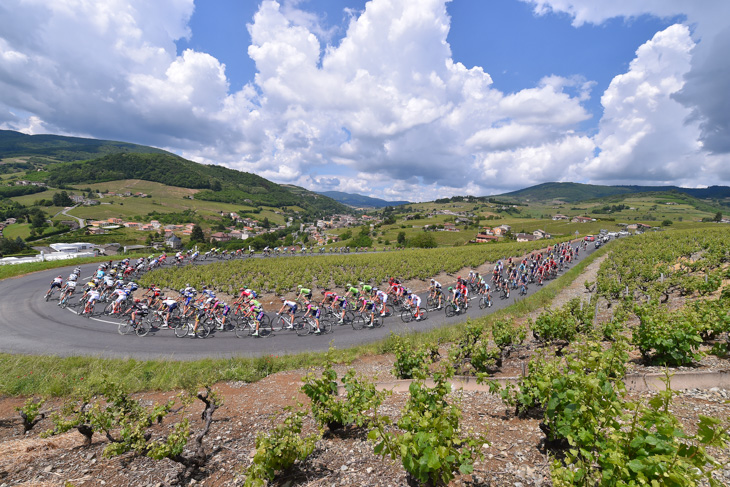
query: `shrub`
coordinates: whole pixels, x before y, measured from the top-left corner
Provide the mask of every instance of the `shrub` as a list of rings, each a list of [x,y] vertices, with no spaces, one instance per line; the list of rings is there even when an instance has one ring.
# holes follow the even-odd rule
[[[457,404],[449,404],[446,400],[450,387],[444,374],[435,374],[434,385],[431,389],[418,380],[410,385],[410,396],[403,411],[402,417],[397,424],[402,433],[386,431],[387,420],[380,418],[374,423],[375,428],[369,433],[369,439],[376,443],[374,450],[377,455],[390,456],[393,460],[400,458],[403,466],[411,478],[422,484],[441,486],[447,485],[454,477],[454,471],[458,470],[462,475],[472,473],[474,460],[482,456],[480,447],[487,442],[481,437],[461,436],[459,426],[461,411]]]
[[[347,394],[344,399],[338,397],[337,374],[329,365],[318,379],[312,373],[306,377],[302,392],[310,398],[313,416],[321,426],[326,426],[332,431],[348,425],[366,426],[370,419],[365,413],[380,406],[386,393],[376,391],[375,386],[372,382],[362,379],[358,379],[354,370],[350,369],[342,379]]]
[[[692,318],[691,314],[684,310],[671,312],[654,303],[636,307],[635,312],[640,320],[640,324],[633,332],[633,342],[639,350],[644,361],[656,364],[678,366],[690,364],[700,359],[702,355],[697,351],[703,341],[698,327]]]
[[[392,334],[391,339],[393,343],[392,350],[395,355],[394,370],[393,372],[396,377],[403,379],[424,378],[429,375],[429,366],[433,361],[432,359],[433,351],[432,347],[423,346],[415,348],[401,336]]]
[[[306,436],[301,435],[303,423],[306,413],[301,410],[290,414],[267,434],[260,433],[256,439],[256,451],[253,462],[245,472],[246,477],[243,486],[248,487],[265,487],[267,483],[275,478],[277,472],[290,468],[297,460],[303,461],[311,454],[315,447],[316,441],[322,436],[318,433]]]

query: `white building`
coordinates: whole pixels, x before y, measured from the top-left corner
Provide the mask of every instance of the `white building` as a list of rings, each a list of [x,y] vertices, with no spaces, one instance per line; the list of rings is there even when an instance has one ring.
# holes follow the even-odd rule
[[[86,243],[78,242],[76,243],[56,243],[48,245],[55,251],[58,252],[74,252],[91,251],[96,246],[91,243]]]

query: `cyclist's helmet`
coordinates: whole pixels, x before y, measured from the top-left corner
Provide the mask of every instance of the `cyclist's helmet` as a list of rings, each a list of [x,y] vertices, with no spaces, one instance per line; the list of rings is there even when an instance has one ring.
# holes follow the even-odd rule
[[[380,290],[376,287],[373,287],[372,291],[374,292],[378,292]]]
[[[454,288],[450,286],[449,288],[448,286],[448,291],[452,291],[453,289]]]
[[[62,275],[60,275],[59,274],[58,279],[63,279]]]
[[[246,288],[243,287],[239,288],[239,292],[243,292],[245,289]]]
[[[280,299],[283,303],[286,299],[285,298],[285,297],[282,296]]]
[[[303,286],[302,285],[298,285],[297,287],[298,289],[302,289]]]
[[[349,282],[348,284],[347,282],[346,287],[349,288],[353,287]]]
[[[362,286],[365,284],[363,282],[359,282],[359,285]]]
[[[436,280],[432,278],[430,281],[432,283],[436,282],[434,281]]]
[[[136,303],[140,303],[142,301],[138,298],[135,298],[134,302]]]

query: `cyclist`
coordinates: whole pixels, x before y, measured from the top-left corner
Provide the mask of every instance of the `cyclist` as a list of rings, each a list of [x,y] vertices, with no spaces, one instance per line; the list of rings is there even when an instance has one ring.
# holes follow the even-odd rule
[[[314,302],[309,302],[307,305],[307,310],[304,317],[311,316],[315,323],[316,327],[314,334],[321,334],[319,319],[321,314],[321,310],[319,306]]]
[[[164,297],[161,301],[159,306],[161,311],[165,312],[165,315],[163,323],[163,327],[169,328],[169,321],[172,311],[176,309],[178,305],[177,301],[173,298],[168,296],[169,297]]]
[[[249,302],[250,306],[249,313],[248,311],[247,316],[252,316],[255,322],[255,332],[251,335],[258,337],[259,333],[260,322],[264,314],[263,307],[259,301],[254,298]]]
[[[371,295],[373,291],[373,286],[360,282],[361,289],[363,294]]]
[[[60,274],[58,277],[54,278],[52,282],[50,283],[50,287],[47,293],[48,294],[52,294],[53,290],[56,288],[61,289],[64,283],[63,278]]]
[[[124,314],[131,313],[131,318],[133,323],[138,324],[137,318],[147,316],[149,309],[145,302],[138,298],[136,298],[130,308],[124,312]]]
[[[381,317],[386,315],[386,305],[388,297],[386,293],[381,290],[377,288],[373,288],[375,296],[375,301],[377,305],[381,308]]]
[[[116,296],[114,302],[112,306],[112,314],[116,314],[120,312],[121,303],[126,300],[128,296],[128,292],[122,288],[116,290],[112,296]]]
[[[220,330],[224,330],[226,325],[227,315],[229,314],[230,308],[225,302],[221,301],[216,301],[213,305],[211,310],[214,311],[221,308],[221,323],[218,328]]]
[[[411,309],[415,309],[414,314],[416,321],[420,321],[422,318],[422,314],[420,310],[421,298],[415,293],[411,293],[409,297],[409,302],[411,306]]]
[[[485,296],[487,301],[487,307],[491,307],[492,305],[492,301],[490,292],[491,290],[490,285],[485,281],[483,277],[481,277],[480,286],[480,291],[479,289],[480,294],[486,295]]]
[[[434,279],[431,279],[430,290],[431,293],[430,296],[433,300],[434,299],[438,298],[438,305],[436,309],[442,309],[442,300],[443,296],[442,287],[440,283]]]
[[[89,289],[87,294],[88,300],[87,298],[86,304],[84,308],[83,313],[93,313],[94,306],[96,302],[100,298],[100,294],[98,290],[94,287]]]
[[[351,297],[355,300],[359,300],[358,299],[360,295],[360,290],[348,283],[346,286],[346,290],[345,299],[349,297]]]
[[[66,296],[72,296],[75,290],[77,284],[76,280],[71,280],[69,276],[69,280],[65,284],[61,290],[61,294],[58,305],[60,306]]]
[[[450,303],[454,305],[456,313],[460,312],[459,303],[461,294],[460,293],[459,288],[449,287],[448,289],[450,296],[450,300],[449,298]]]
[[[375,302],[369,299],[364,295],[359,298],[360,304],[359,312],[362,314],[369,312],[370,316],[370,320],[368,325],[365,325],[370,328],[374,328]]]
[[[338,324],[343,324],[348,305],[346,297],[337,295],[334,299],[333,304],[338,307],[339,307],[341,311],[341,315]]]
[[[288,308],[287,313],[289,316],[289,324],[284,328],[288,329],[292,329],[293,325],[294,317],[296,313],[298,308],[298,304],[296,302],[287,300],[283,297],[281,299],[282,303],[282,307],[280,309],[277,313],[277,315],[281,315],[282,311],[283,313],[286,308]]]
[[[309,303],[311,301],[312,297],[312,290],[307,288],[305,288],[301,285],[298,285],[298,289],[299,293],[296,299],[296,300],[301,302],[305,305]]]

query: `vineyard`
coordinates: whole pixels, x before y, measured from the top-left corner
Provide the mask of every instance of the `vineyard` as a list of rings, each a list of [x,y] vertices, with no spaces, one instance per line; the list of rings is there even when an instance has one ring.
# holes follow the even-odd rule
[[[253,289],[280,294],[295,290],[298,285],[314,288],[326,288],[343,287],[348,283],[367,282],[377,285],[396,275],[403,280],[427,279],[441,272],[454,273],[466,267],[476,267],[485,263],[516,256],[567,240],[554,239],[523,243],[500,244],[430,249],[408,250],[375,254],[314,256],[305,259],[290,257],[238,260],[202,266],[192,266],[154,271],[144,276],[139,282],[144,286],[155,285],[178,290],[188,284],[199,289],[204,285],[232,294],[243,285]]]
[[[729,370],[730,326],[730,229],[720,228],[701,232],[677,231],[636,236],[614,243],[597,271],[595,282],[585,281],[585,290],[528,318],[515,311],[468,321],[452,343],[438,343],[421,335],[391,336],[381,347],[393,377],[411,381],[406,392],[391,392],[347,365],[336,365],[332,349],[321,369],[303,376],[298,370],[283,378],[268,396],[246,384],[230,392],[226,400],[241,402],[218,421],[227,404],[214,390],[197,387],[173,401],[142,405],[110,383],[92,395],[74,397],[43,420],[43,398],[29,399],[19,410],[27,436],[45,422],[44,435],[54,436],[74,428],[90,441],[94,433],[110,439],[103,447],[104,456],[124,455],[124,475],[131,475],[128,465],[147,473],[162,467],[177,474],[174,483],[200,482],[209,485],[318,485],[476,485],[631,486],[730,486],[730,395],[707,406],[672,389],[672,375],[680,366],[702,371],[710,354],[722,370]],[[226,287],[228,280],[286,291],[302,281],[340,285],[348,280],[383,279],[392,274],[418,279],[533,250],[530,245],[516,245],[303,259],[263,259],[165,271],[148,279],[175,288],[188,282]],[[646,373],[658,365],[664,372],[664,388],[646,394],[629,391],[625,381],[630,372]],[[451,390],[451,383],[468,380],[490,389],[480,395]],[[291,384],[299,399],[270,409],[270,399],[284,397],[283,384]],[[225,436],[233,420],[247,432],[245,440]],[[233,477],[221,476],[222,458]],[[226,447],[212,454],[221,435]],[[193,403],[203,412],[190,413]],[[516,476],[518,472],[533,472],[532,476]],[[493,436],[496,427],[505,435]]]

